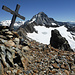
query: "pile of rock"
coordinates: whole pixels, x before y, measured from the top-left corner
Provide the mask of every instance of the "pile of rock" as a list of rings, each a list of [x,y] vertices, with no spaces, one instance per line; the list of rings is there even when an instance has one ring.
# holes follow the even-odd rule
[[[23,61],[27,61],[25,57],[24,53],[22,53],[22,49],[24,45],[22,45],[20,44],[21,40],[21,39],[17,33],[15,32],[8,31],[10,30],[7,28],[10,28],[6,26],[5,28],[5,26],[1,26],[0,29],[1,27],[0,34],[0,75],[4,75],[2,74],[7,75],[9,75],[14,74],[12,75],[17,74],[18,75],[18,73],[22,73],[23,74],[22,68],[24,70],[25,70],[26,64],[25,63],[27,62],[23,63],[25,62]],[[27,50],[27,47],[26,48]]]
[[[75,75],[75,52],[65,51],[59,50],[52,47],[50,46],[52,45],[47,45],[39,43],[27,37],[25,38],[27,39],[24,39],[20,37],[19,36],[16,32],[12,31],[13,32],[9,31],[8,27],[2,26],[0,28],[0,75]]]

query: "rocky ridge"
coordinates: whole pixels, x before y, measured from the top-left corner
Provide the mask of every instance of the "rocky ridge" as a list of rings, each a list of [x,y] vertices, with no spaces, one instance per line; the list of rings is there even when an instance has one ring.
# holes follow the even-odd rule
[[[22,35],[26,34],[25,35],[28,33],[30,33],[37,32],[34,27],[35,26],[39,26],[34,22],[30,24],[28,23],[27,23],[24,25],[20,26],[17,30],[18,34],[21,35],[22,33]],[[25,34],[23,34],[23,33],[24,33]]]
[[[4,26],[0,26],[0,75],[75,75],[75,52],[67,51],[59,50],[52,47],[50,46],[52,45],[47,45],[39,43],[34,40],[31,39],[26,36],[26,38],[24,39],[20,37],[17,33],[17,32],[12,31],[11,33],[8,28],[10,27]]]

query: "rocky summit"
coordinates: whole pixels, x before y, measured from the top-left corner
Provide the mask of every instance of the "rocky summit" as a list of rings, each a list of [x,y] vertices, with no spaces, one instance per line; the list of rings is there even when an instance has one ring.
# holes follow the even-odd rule
[[[75,52],[67,51],[65,51],[53,48],[53,47],[50,46],[52,45],[48,45],[37,42],[36,41],[31,39],[26,36],[26,38],[24,39],[17,34],[17,32],[13,31],[9,31],[9,27],[5,26],[0,26],[0,75],[75,75]]]

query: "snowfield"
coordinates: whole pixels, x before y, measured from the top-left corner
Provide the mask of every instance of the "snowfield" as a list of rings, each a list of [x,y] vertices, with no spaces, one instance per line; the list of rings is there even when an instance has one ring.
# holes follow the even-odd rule
[[[32,32],[34,33],[27,33],[27,36],[41,43],[46,44],[50,44],[51,32],[51,30],[57,29],[60,33],[62,36],[63,37],[65,37],[68,42],[73,50],[75,50],[75,42],[73,38],[73,34],[72,36],[70,32],[67,32],[67,28],[65,26],[61,26],[56,28],[49,27],[51,28],[47,28],[44,26],[34,26],[34,27],[38,32],[39,33]]]

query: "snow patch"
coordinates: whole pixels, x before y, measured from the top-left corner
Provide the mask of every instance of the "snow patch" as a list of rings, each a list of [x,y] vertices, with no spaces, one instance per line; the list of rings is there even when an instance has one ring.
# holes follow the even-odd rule
[[[51,23],[52,25],[56,25],[56,23]]]
[[[42,16],[40,15],[39,13],[38,17]]]
[[[30,23],[34,22],[36,19],[37,18],[33,18],[32,21],[28,22]]]
[[[37,18],[37,15],[36,16]]]

